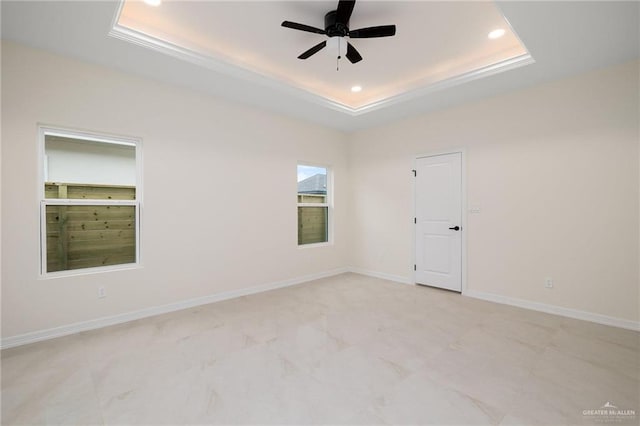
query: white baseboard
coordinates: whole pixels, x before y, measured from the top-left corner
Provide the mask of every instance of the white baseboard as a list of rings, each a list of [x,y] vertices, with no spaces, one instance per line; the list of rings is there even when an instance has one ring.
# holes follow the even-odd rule
[[[368,270],[356,267],[349,267],[347,271],[351,272],[376,278],[378,278],[405,284],[412,284],[410,285],[416,284],[408,277],[407,277],[380,272]]]
[[[637,331],[640,331],[640,322],[633,321],[584,311],[520,299],[489,293],[470,290],[461,292],[465,296],[471,297],[484,300],[528,309],[591,322]],[[415,284],[410,278],[354,267],[348,267],[349,271],[355,273],[405,284]]]
[[[198,306],[304,283],[318,279],[337,275],[347,272],[351,272],[405,284],[414,284],[410,278],[406,277],[353,267],[348,267],[317,273],[282,281],[269,283],[257,286],[210,295],[155,307],[146,308],[141,310],[90,320],[5,338],[1,340],[0,349],[5,349],[100,328],[162,314]],[[589,312],[535,302],[489,293],[472,291],[463,291],[463,295],[479,299],[567,317],[636,331],[640,331],[640,322],[632,321]]]
[[[234,298],[300,284],[318,279],[337,275],[348,272],[350,268],[340,268],[332,270],[282,281],[269,283],[257,286],[210,295],[159,306],[147,308],[140,310],[71,324],[9,337],[1,339],[0,349],[5,349],[82,332],[153,316]]]
[[[611,326],[637,331],[640,331],[640,322],[613,317],[595,313],[568,308],[555,305],[551,305],[489,293],[468,290],[462,293],[466,296],[484,300],[552,314],[596,323]]]

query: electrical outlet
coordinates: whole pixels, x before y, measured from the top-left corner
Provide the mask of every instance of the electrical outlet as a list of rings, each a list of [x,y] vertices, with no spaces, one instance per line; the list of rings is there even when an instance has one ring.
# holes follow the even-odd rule
[[[553,286],[553,282],[552,278],[546,278],[545,281],[545,288],[552,289],[554,285]]]
[[[98,298],[102,298],[106,297],[106,289],[103,287],[99,287],[98,290]]]

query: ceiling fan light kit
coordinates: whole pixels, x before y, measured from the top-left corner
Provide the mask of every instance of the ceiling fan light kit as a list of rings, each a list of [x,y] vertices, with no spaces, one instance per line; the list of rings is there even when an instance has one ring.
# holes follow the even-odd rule
[[[359,38],[371,38],[386,37],[395,35],[396,29],[395,25],[388,25],[369,27],[353,30],[349,30],[349,21],[355,5],[355,0],[340,0],[336,10],[328,12],[324,18],[325,30],[307,25],[289,21],[284,21],[281,25],[287,28],[324,35],[328,36],[330,41],[334,38],[342,39],[348,36],[350,39]],[[346,44],[346,56],[349,61],[354,64],[361,61],[363,58],[353,45],[349,42],[345,40]],[[326,40],[312,47],[298,56],[298,59],[307,59],[327,46],[327,40]],[[340,59],[342,50],[339,42],[337,59]]]

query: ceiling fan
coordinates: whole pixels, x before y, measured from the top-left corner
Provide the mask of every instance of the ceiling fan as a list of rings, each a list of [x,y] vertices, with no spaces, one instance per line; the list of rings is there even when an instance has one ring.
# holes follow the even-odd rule
[[[281,22],[283,27],[324,35],[330,38],[337,37],[349,37],[350,39],[361,38],[372,38],[394,36],[396,32],[396,25],[389,25],[369,27],[353,30],[349,30],[349,21],[355,5],[355,0],[339,0],[338,5],[336,10],[328,12],[324,17],[325,29],[317,28],[303,24],[287,21]],[[346,55],[347,59],[354,64],[362,60],[362,56],[360,54],[351,43],[347,42]],[[325,40],[309,49],[298,56],[299,59],[307,59],[327,46],[327,41]],[[339,53],[337,58],[340,59]]]

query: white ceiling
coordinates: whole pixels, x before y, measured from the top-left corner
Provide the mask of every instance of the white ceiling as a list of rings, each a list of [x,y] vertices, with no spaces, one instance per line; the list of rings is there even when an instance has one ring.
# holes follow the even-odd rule
[[[342,59],[337,70],[338,45],[331,43],[323,50],[306,60],[296,59],[299,54],[327,39],[326,36],[284,28],[280,24],[286,19],[324,29],[324,14],[337,8],[337,0],[312,1],[214,2],[166,1],[155,7],[138,0],[124,0],[112,35],[136,43],[141,43],[167,54],[207,65],[215,71],[232,71],[238,67],[266,76],[274,81],[310,92],[345,111],[354,114],[385,106],[388,100],[403,97],[413,91],[454,79],[459,83],[466,77],[477,77],[490,68],[492,71],[524,62],[530,57],[494,2],[459,2],[357,1],[350,22],[351,29],[390,24],[396,24],[396,36],[373,39],[347,39],[365,58],[354,65]],[[505,35],[497,39],[489,39],[487,34],[496,29],[504,29]],[[351,86],[361,86],[363,91],[352,93]]]
[[[340,108],[306,87],[267,75],[219,61],[215,53],[198,62],[136,44],[109,36],[121,3],[117,1],[56,2],[2,1],[2,38],[44,49],[154,79],[191,88],[218,96],[346,131],[361,129],[409,116],[471,101],[640,57],[640,2],[497,2],[497,6],[536,62],[501,72],[492,69],[453,84],[426,84],[405,88],[404,94],[374,108]],[[368,3],[362,0],[356,4],[351,27],[395,23],[398,27],[398,39],[403,28],[400,22],[410,22],[398,12],[379,12],[384,7],[392,8],[396,2],[386,2],[372,6],[371,16],[366,11]],[[278,58],[296,63],[300,48],[314,35],[276,27],[287,40],[279,40]],[[318,26],[323,25],[311,21],[319,9],[330,2],[282,3],[278,6],[291,12],[278,17],[278,23],[285,19]],[[356,45],[365,59],[357,65],[380,64],[377,53],[383,38]],[[446,52],[450,46],[447,38],[428,32],[419,41],[416,36],[411,42],[426,49],[429,44],[424,40],[439,40],[438,52]],[[415,10],[447,9],[451,3],[430,2],[398,3],[397,8],[414,5]],[[309,59],[302,67],[311,64],[315,74],[322,62]],[[388,56],[392,51],[408,49],[390,45],[383,48]],[[244,7],[243,2],[224,3],[227,8]],[[469,3],[457,2],[456,7],[476,7]],[[340,73],[352,64],[343,63]],[[218,62],[212,67],[211,57]],[[351,105],[367,105],[365,101]]]

